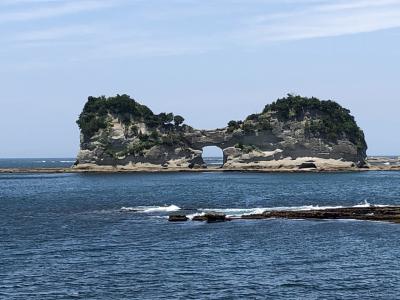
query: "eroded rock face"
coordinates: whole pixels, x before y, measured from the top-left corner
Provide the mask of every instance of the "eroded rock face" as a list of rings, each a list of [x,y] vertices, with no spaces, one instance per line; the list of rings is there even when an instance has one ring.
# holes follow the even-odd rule
[[[306,168],[307,166],[319,168],[348,168],[365,165],[367,147],[363,134],[348,111],[332,101],[323,101],[313,98],[304,98],[291,95],[265,107],[262,113],[249,116],[243,121],[231,121],[226,128],[211,130],[198,130],[186,125],[182,125],[183,118],[175,120],[172,114],[154,114],[146,107],[137,103],[125,95],[109,98],[96,98],[90,97],[78,121],[81,129],[81,149],[77,158],[76,167],[113,166],[124,168],[200,168],[205,166],[202,156],[202,148],[206,146],[217,146],[223,150],[224,168],[237,169],[290,168]]]

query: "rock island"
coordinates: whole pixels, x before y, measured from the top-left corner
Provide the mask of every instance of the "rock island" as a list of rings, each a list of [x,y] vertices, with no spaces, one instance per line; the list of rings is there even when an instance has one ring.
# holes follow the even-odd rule
[[[82,170],[137,170],[141,171],[176,170],[201,170],[207,167],[202,156],[202,149],[206,146],[217,146],[223,150],[223,164],[220,170],[258,170],[263,171],[348,170],[366,167],[366,155],[367,145],[363,133],[348,109],[344,108],[334,101],[303,97],[289,94],[285,97],[265,106],[260,113],[249,115],[243,120],[230,120],[226,127],[210,130],[196,129],[185,123],[182,116],[171,113],[162,113],[156,114],[148,107],[139,103],[127,95],[117,95],[113,97],[89,97],[77,122],[80,129],[80,150],[74,168]]]

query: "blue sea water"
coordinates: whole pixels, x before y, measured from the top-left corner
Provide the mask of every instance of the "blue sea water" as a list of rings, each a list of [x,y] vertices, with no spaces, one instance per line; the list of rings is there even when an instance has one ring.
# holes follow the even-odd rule
[[[400,299],[400,224],[345,220],[316,221],[308,220],[245,220],[211,224],[191,222],[181,223],[169,223],[166,218],[170,213],[185,212],[193,214],[210,209],[232,214],[247,213],[261,208],[327,206],[346,206],[376,204],[400,204],[400,172],[380,172],[307,174],[217,173],[201,173],[123,174],[0,174],[0,299]]]
[[[72,166],[75,161],[75,158],[7,158],[9,159],[0,158],[0,168],[67,168]]]

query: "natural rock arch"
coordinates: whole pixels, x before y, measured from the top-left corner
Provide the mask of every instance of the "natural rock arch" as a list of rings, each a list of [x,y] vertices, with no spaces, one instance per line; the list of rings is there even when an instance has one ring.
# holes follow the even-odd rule
[[[156,115],[147,107],[138,103],[125,94],[110,98],[100,97],[90,97],[79,118],[78,123],[81,129],[81,149],[77,158],[76,167],[89,168],[100,166],[108,166],[132,169],[137,168],[190,168],[203,167],[202,148],[208,146],[215,146],[222,149],[224,169],[299,168],[305,162],[312,163],[318,168],[349,168],[355,165],[360,166],[365,165],[367,147],[362,130],[358,126],[348,110],[333,101],[322,101],[316,98],[306,98],[291,95],[266,106],[261,113],[248,116],[244,121],[230,121],[227,127],[211,130],[197,130],[183,123],[182,117],[164,113]]]
[[[205,163],[206,167],[223,167],[224,162],[223,158],[224,158],[223,154],[223,150],[219,147],[218,146],[210,145],[211,146],[206,146],[202,148],[202,158]],[[206,159],[212,159],[212,161],[206,161]]]

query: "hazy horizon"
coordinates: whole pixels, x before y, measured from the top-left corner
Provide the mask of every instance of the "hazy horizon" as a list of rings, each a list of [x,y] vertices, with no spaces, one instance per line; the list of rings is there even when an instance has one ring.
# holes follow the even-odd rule
[[[369,155],[400,155],[400,140],[396,138],[400,122],[398,115],[400,88],[398,81],[400,73],[400,0],[373,1],[369,0],[340,1],[326,0],[269,0],[173,1],[81,0],[5,0],[0,2],[1,63],[0,78],[2,82],[0,152],[0,158],[54,158],[75,157],[79,149],[79,131],[75,122],[88,96],[128,94],[157,113],[172,112],[183,116],[186,123],[196,128],[211,129],[226,126],[228,121],[244,119],[247,115],[261,111],[265,105],[289,93],[334,100],[349,109],[366,136]]]

